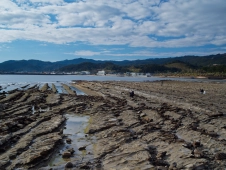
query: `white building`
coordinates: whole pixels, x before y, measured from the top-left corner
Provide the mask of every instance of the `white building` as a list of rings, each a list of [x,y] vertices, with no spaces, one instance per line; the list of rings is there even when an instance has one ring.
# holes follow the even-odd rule
[[[151,77],[151,73],[146,73],[147,78],[148,77]]]
[[[131,75],[132,76],[134,77],[137,76],[137,73],[132,72]]]
[[[97,74],[98,76],[102,76],[106,75],[105,71],[98,71]]]

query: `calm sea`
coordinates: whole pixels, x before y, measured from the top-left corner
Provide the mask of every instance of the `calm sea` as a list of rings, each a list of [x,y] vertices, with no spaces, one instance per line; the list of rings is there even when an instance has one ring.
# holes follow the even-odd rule
[[[97,81],[140,81],[138,82],[145,81],[150,81],[165,80],[169,80],[190,81],[209,81],[226,82],[226,80],[217,80],[199,79],[195,79],[175,78],[170,78],[150,77],[126,77],[110,76],[106,76],[76,75],[0,75],[0,92],[6,91],[4,92],[10,91],[16,89],[22,89],[32,87],[32,86],[37,85],[41,88],[42,87],[44,83],[49,83],[50,87],[52,82],[53,83],[54,83],[59,93],[66,93],[66,92],[62,86],[61,82],[62,83],[68,84],[74,80],[78,80]],[[78,94],[84,94],[84,93],[73,87],[72,87],[77,93]]]
[[[97,81],[148,81],[167,80],[171,80],[190,81],[210,81],[207,79],[208,80],[202,79],[195,79],[175,78],[170,78],[150,77],[128,77],[108,76],[103,76],[83,75],[0,75],[0,85],[5,84],[23,84],[46,83],[65,82],[70,82],[73,80],[78,80]],[[225,80],[217,80],[220,82],[226,82]]]
[[[52,83],[54,83],[59,93],[66,93],[62,87],[61,83],[65,83],[67,84],[73,81],[73,80],[77,80],[98,81],[148,81],[165,80],[164,78],[150,77],[127,77],[107,76],[101,76],[81,75],[0,75],[0,87],[1,85],[0,91],[5,91],[5,92],[16,89],[21,89],[21,88],[26,85],[30,85],[27,87],[30,87],[34,85],[39,85],[37,86],[42,87],[44,83],[49,83],[50,87]],[[79,93],[83,93],[78,90],[79,89],[74,89]]]

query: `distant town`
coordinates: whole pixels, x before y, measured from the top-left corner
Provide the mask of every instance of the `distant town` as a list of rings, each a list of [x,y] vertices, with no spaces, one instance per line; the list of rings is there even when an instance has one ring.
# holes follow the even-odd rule
[[[126,61],[99,61],[80,58],[69,60],[54,62],[46,62],[38,60],[23,60],[15,61],[17,60],[7,61],[0,64],[0,74],[7,74],[30,75],[90,75],[103,76],[108,75],[121,76],[129,76],[133,77],[140,76],[151,77],[149,76],[180,77],[212,77],[220,79],[226,79],[226,53],[224,54],[220,54],[205,56],[189,56],[169,58],[155,59],[140,60]]]
[[[90,71],[71,72],[53,72],[55,71],[49,72],[0,72],[0,74],[9,74],[26,75],[90,75],[105,76],[109,75],[124,76],[129,76],[133,77],[140,76],[151,77],[151,73],[137,73],[133,72],[119,73],[106,73],[106,71],[102,70],[101,71],[97,71],[95,74],[91,74]]]

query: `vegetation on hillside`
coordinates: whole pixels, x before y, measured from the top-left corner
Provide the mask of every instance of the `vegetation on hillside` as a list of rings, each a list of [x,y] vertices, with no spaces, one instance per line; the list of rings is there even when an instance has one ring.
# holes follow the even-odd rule
[[[142,64],[138,65],[122,66],[114,64],[110,62],[102,63],[96,64],[98,63],[93,63],[87,62],[75,65],[71,65],[60,68],[59,71],[64,72],[73,72],[86,71],[90,71],[94,75],[97,71],[104,70],[108,73],[121,73],[132,72],[139,73],[137,72],[144,73],[148,73],[172,76],[215,76],[222,77],[226,76],[226,65],[222,65],[206,66],[205,67],[199,66],[195,66],[185,62],[179,61],[174,61],[176,62],[171,62],[164,65],[152,64]]]
[[[189,56],[169,58],[161,58],[140,60],[128,61],[130,60],[118,61],[108,61],[110,62],[79,58],[71,60],[67,60],[55,62],[45,62],[37,60],[24,60],[16,61],[12,60],[0,63],[0,72],[4,73],[5,72],[48,72],[55,71],[66,72],[70,72],[89,71],[93,74],[100,70],[104,70],[108,73],[119,73],[132,72],[149,73],[153,73],[157,74],[162,73],[169,75],[195,75],[193,76],[201,75],[226,76],[225,66],[226,68],[226,54],[221,54],[198,57],[200,56]]]
[[[69,65],[61,68],[57,71],[64,72],[73,72],[86,71],[90,71],[91,73],[95,73],[100,70],[104,70],[109,73],[122,73],[130,71],[125,67],[119,66],[109,62],[96,64],[94,63],[89,62],[85,62],[85,63]]]
[[[180,71],[179,69],[175,68],[170,68],[162,65],[150,64],[146,64],[134,66],[121,66],[108,62],[102,64],[97,64],[86,62],[87,63],[83,63],[75,65],[71,65],[60,68],[59,71],[64,72],[71,72],[86,71],[84,70],[89,71],[92,73],[94,73],[100,70],[104,70],[108,73],[118,73],[133,72],[152,73],[156,73],[171,72]]]

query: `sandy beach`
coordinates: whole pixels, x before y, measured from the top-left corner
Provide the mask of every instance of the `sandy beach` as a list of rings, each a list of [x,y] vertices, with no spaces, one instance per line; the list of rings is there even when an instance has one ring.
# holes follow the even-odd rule
[[[226,163],[226,84],[219,82],[193,82],[171,81],[141,82],[95,81],[77,81],[74,83],[61,85],[69,94],[58,94],[54,85],[50,84],[45,84],[41,89],[36,86],[26,88],[23,90],[14,90],[7,94],[0,94],[0,169],[12,170],[15,169],[46,169],[50,170],[61,169],[127,170],[136,170],[140,169],[147,170],[151,169],[155,170],[200,169],[225,169]],[[68,119],[64,116],[69,113],[74,115],[89,116],[90,120],[83,132],[87,134],[83,137],[86,143],[75,148],[70,144],[74,142],[72,136],[64,135],[65,123]],[[49,162],[56,155],[60,156],[65,161],[61,164],[55,164],[50,166]],[[88,95],[77,95],[69,86],[74,86]],[[134,97],[130,97],[130,91],[134,91]],[[200,89],[205,89],[205,94],[200,93]],[[67,143],[67,147],[61,148]]]

